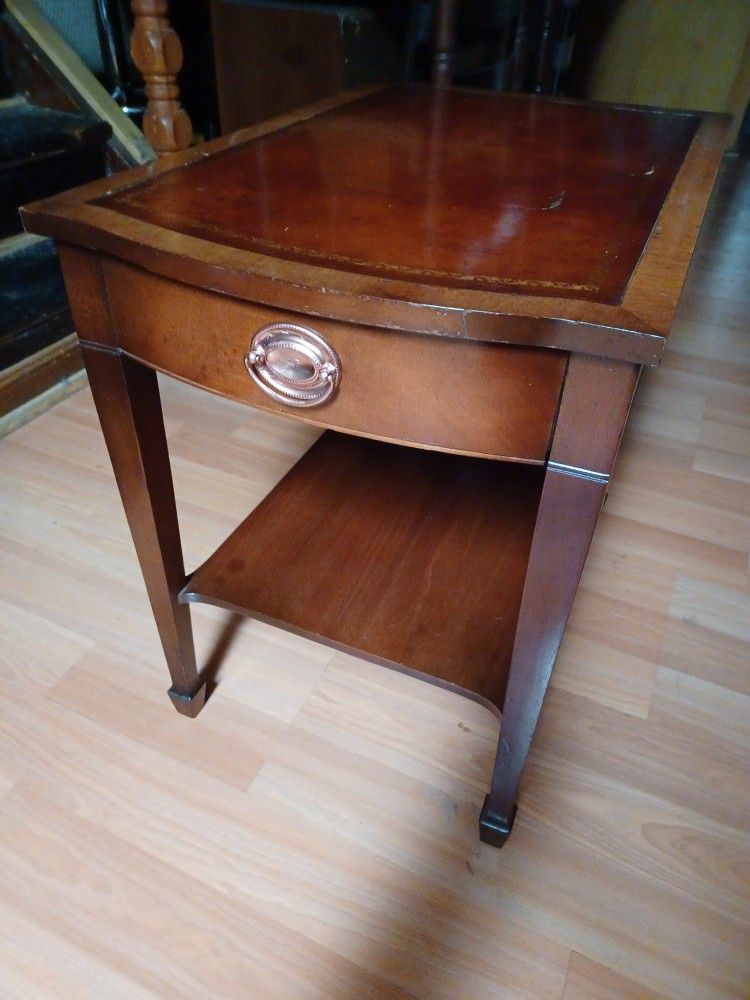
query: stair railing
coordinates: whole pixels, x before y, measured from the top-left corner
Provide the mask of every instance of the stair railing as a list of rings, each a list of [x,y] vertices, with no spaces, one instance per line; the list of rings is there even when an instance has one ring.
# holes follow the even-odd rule
[[[189,116],[180,103],[176,77],[182,65],[183,55],[180,39],[168,22],[168,0],[131,0],[134,23],[131,39],[131,54],[134,62],[145,79],[145,92],[148,102],[143,121],[144,134],[158,155],[163,156],[188,148],[192,144],[193,130]]]

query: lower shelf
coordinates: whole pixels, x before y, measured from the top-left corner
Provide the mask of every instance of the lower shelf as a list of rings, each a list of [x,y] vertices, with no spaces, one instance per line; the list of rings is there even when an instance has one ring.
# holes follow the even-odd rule
[[[246,614],[391,666],[416,671],[439,683],[456,686],[501,708],[543,476],[543,468],[416,450],[327,431],[239,527],[189,579],[180,596],[182,602],[202,601]]]

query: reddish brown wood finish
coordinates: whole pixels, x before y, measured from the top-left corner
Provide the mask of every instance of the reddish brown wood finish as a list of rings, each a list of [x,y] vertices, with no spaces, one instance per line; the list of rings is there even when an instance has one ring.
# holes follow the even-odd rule
[[[512,829],[519,782],[552,670],[598,518],[639,374],[637,366],[580,356],[571,358],[552,447],[552,456],[544,480],[518,620],[491,789],[479,819],[482,840],[501,847]]]
[[[64,242],[83,243],[178,280],[275,307],[396,330],[568,349],[647,364],[658,364],[720,156],[729,120],[723,117],[572,104],[554,100],[419,88],[395,89],[357,100],[347,95],[169,158],[165,161],[26,208],[26,226]],[[674,188],[661,204],[678,169]]]
[[[346,365],[340,395],[320,420],[363,434],[498,456],[513,442],[513,456],[539,459],[546,447],[566,358],[560,349],[572,350],[540,494],[540,470],[326,436],[193,578],[183,595],[250,611],[393,664],[407,665],[504,705],[493,783],[479,822],[482,839],[501,845],[511,828],[519,779],[605,491],[641,365],[659,362],[721,152],[726,123],[719,117],[411,88],[325,104],[152,166],[31,207],[24,216],[32,229],[92,250],[65,250],[63,263],[77,321],[85,340],[91,383],[174,681],[173,697],[181,711],[194,715],[205,697],[193,657],[187,609],[176,601],[184,581],[167,450],[153,366],[254,404],[237,359],[272,306],[335,337]],[[430,374],[446,390],[429,394]],[[498,341],[522,345],[523,352],[494,346]],[[518,614],[509,674],[508,651]]]
[[[0,419],[25,404],[32,404],[23,411],[24,415],[38,406],[41,413],[49,407],[43,404],[49,396],[44,397],[38,405],[33,402],[54,387],[63,385],[70,377],[78,374],[83,367],[79,344],[75,335],[71,333],[51,345],[16,363],[0,372]],[[6,435],[10,429],[6,420],[3,431]],[[11,417],[9,422],[14,424],[16,417]]]
[[[639,366],[577,354],[570,365],[559,413],[549,461],[572,470],[580,470],[609,475],[613,466],[640,372]]]
[[[205,698],[205,686],[197,673],[189,609],[178,603],[178,595],[185,577],[168,453],[155,372],[109,350],[83,345],[83,356],[92,391],[172,680],[169,694],[178,711],[189,716],[198,715]]]
[[[102,261],[97,255],[90,251],[77,247],[59,244],[57,249],[68,297],[76,326],[76,332],[80,340],[108,347],[116,347],[115,333],[111,319],[103,273]]]
[[[238,400],[312,424],[391,441],[484,456],[542,463],[547,455],[567,360],[565,353],[405,334],[396,337],[376,328],[360,327],[259,307],[171,282],[121,263],[106,260],[103,267],[118,346],[134,358],[184,380]],[[342,377],[339,391],[329,403],[310,409],[294,409],[267,396],[248,376],[244,360],[254,334],[262,327],[277,322],[299,323],[323,336],[341,359]],[[148,309],[132,308],[139,302],[150,304]]]
[[[447,287],[561,296],[617,305],[700,122],[700,115],[586,107],[548,100],[530,104],[513,96],[417,88],[387,91],[207,159],[186,171],[167,173],[149,184],[100,200],[103,207],[198,238],[289,260]]]
[[[543,472],[535,469],[407,449],[327,432],[189,581],[181,599],[204,601],[288,627],[299,633],[385,663],[420,671],[447,685],[456,685],[501,709]]]
[[[164,0],[132,0],[131,4],[134,20],[131,42],[131,54],[134,62],[143,75],[148,102],[143,122],[144,133],[159,156],[186,149],[192,142],[192,123],[179,101],[179,88],[175,79],[182,65],[182,48],[179,38],[168,22],[168,3]]]

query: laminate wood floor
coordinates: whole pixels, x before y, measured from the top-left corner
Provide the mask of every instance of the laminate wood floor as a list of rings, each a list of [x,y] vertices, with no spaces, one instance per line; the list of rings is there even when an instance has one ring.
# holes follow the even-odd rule
[[[470,700],[205,605],[194,608],[199,655],[220,661],[218,690],[197,721],[176,715],[166,696],[167,675],[89,393],[85,390],[0,441],[0,996],[94,998],[444,998],[448,1000],[635,1000],[748,997],[750,951],[748,802],[750,705],[750,354],[747,331],[750,291],[750,174],[728,160],[706,225],[664,366],[645,374],[528,764],[514,833],[502,852],[478,843],[477,816],[490,774],[497,732],[494,717]],[[203,560],[315,438],[307,429],[165,382],[165,404],[188,566]]]

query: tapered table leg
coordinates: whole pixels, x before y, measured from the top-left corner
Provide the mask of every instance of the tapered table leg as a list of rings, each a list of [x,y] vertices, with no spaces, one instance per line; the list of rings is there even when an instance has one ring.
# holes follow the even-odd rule
[[[202,683],[197,670],[189,608],[179,603],[177,596],[185,581],[184,567],[170,466],[156,373],[108,348],[83,344],[82,349],[93,396],[130,528],[172,680],[169,696],[179,713],[195,717],[205,702],[206,684]]]
[[[480,815],[480,836],[484,842],[500,847],[508,838],[515,818],[518,787],[546,691],[600,511],[639,374],[637,366],[576,355],[569,366],[536,521],[502,713],[501,728],[491,787]]]
[[[490,792],[485,801],[480,820],[481,839],[498,847],[505,842],[513,825],[517,789],[550,677],[605,493],[604,484],[556,471],[547,471],[530,556],[504,705],[500,737]]]

